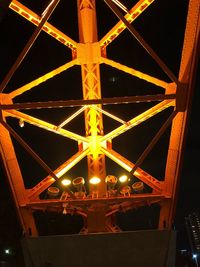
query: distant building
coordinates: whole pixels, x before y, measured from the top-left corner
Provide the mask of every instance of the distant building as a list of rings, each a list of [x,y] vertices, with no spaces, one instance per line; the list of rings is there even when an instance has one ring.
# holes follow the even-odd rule
[[[200,213],[198,212],[194,212],[190,214],[185,218],[186,227],[189,241],[191,250],[191,254],[195,262],[200,262]]]

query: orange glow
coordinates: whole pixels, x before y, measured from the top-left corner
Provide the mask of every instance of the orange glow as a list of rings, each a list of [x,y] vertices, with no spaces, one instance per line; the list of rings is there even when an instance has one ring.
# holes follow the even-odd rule
[[[99,137],[97,136],[90,136],[89,139],[89,144],[90,152],[95,160],[96,158],[97,160],[99,153],[100,155],[100,146]]]
[[[38,78],[19,88],[15,90],[8,94],[11,98],[12,99],[28,91],[53,77],[63,72],[77,64],[77,60],[75,59],[53,70]]]

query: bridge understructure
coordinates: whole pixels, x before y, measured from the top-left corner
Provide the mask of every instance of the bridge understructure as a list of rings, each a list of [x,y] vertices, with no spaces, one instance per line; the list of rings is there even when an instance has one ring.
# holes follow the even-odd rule
[[[98,36],[97,21],[104,25],[104,18],[98,19],[98,12],[96,0],[77,0],[77,21],[79,36],[79,41],[74,40],[49,22],[62,1],[52,0],[45,8],[41,14],[37,14],[28,7],[17,0],[12,0],[8,8],[35,27],[34,31],[8,71],[0,85],[0,142],[1,154],[9,183],[23,230],[26,236],[39,236],[34,214],[40,211],[57,212],[63,214],[80,215],[83,219],[82,233],[117,232],[122,231],[116,222],[116,214],[138,209],[144,206],[158,205],[159,209],[157,224],[158,229],[170,230],[174,219],[182,166],[189,114],[199,51],[198,47],[199,33],[199,0],[189,0],[183,32],[183,41],[181,45],[179,71],[175,74],[136,29],[134,24],[146,14],[153,12],[154,6],[161,4],[154,0],[139,0],[130,8],[118,1],[107,0],[101,1],[107,8],[117,23],[112,27],[100,38]],[[48,40],[53,39],[55,43],[70,52],[70,59],[62,65],[23,85],[10,90],[9,85],[13,77],[23,64],[26,58],[39,37],[44,38],[49,35]],[[159,77],[118,62],[109,55],[109,47],[119,39],[125,32],[129,32],[129,38],[134,40],[159,69],[165,79]],[[34,128],[74,143],[77,149],[74,154],[64,159],[56,168],[52,168],[37,151],[37,145],[31,146],[27,140],[31,140],[31,135]],[[48,92],[49,83],[64,73],[79,67],[81,75],[78,79],[83,83],[78,85],[83,97],[71,99],[70,88],[70,83],[76,84],[76,80],[70,81],[66,80],[65,99],[59,97],[59,88],[51,89],[51,95],[55,94],[55,100],[42,101]],[[132,79],[131,88],[132,94],[125,95],[122,87],[120,92],[113,91],[114,95],[104,98],[104,93],[109,88],[103,88],[103,67],[109,68]],[[160,143],[165,135],[169,138],[165,141],[166,153],[166,159],[163,177],[154,177],[151,171],[143,169],[152,151],[164,149]],[[26,186],[28,178],[23,171],[24,166],[18,158],[17,150],[19,146],[31,157],[47,175],[38,180],[37,176],[32,186]],[[70,177],[69,172],[82,161],[86,164],[87,174],[78,175],[79,179],[63,189],[61,183],[64,177]],[[151,136],[136,156],[132,155],[130,159],[120,151],[120,145],[116,145],[119,139],[125,137],[121,145],[122,151],[126,150],[125,144],[129,141],[128,150],[134,154],[134,147],[149,136]],[[59,123],[51,123],[51,110],[61,111],[73,109],[73,113]],[[114,167],[111,174],[110,162],[114,162],[127,175],[127,180],[121,183]],[[143,125],[149,125],[145,132],[139,136],[126,140],[127,132],[133,132]],[[35,90],[37,94],[36,101],[23,101],[25,95]],[[74,122],[80,129],[84,123],[82,133],[73,132],[67,126]],[[141,87],[148,84],[148,92],[135,93],[134,89],[141,82]],[[134,115],[127,119],[128,114],[120,115],[125,105]],[[152,121],[154,125],[159,125],[153,135],[149,133]],[[117,77],[110,77],[110,86],[114,86],[117,81]],[[53,197],[51,193],[59,187],[59,194]],[[40,114],[44,111],[49,114],[45,120]],[[124,53],[130,54],[136,52],[127,50],[124,45]],[[34,167],[26,166],[31,173]],[[39,88],[47,88],[44,94]],[[159,160],[151,164],[159,166]],[[66,155],[71,148],[66,146]],[[29,130],[21,132],[23,126]],[[72,178],[77,178],[75,171]],[[22,84],[25,77],[21,77]],[[110,129],[112,124],[117,125]],[[39,65],[43,63],[38,59]],[[113,108],[115,112],[109,112]],[[159,122],[155,124],[157,117]],[[141,104],[142,108],[137,110]],[[50,156],[54,158],[55,154]]]

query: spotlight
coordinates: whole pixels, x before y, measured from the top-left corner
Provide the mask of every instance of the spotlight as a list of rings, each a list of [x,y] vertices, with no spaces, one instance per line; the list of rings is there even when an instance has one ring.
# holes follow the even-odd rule
[[[75,188],[76,188],[78,192],[76,192],[74,193],[77,198],[85,198],[86,194],[85,185],[84,187],[85,181],[83,177],[76,177],[78,178],[73,179],[72,183]]]
[[[116,176],[112,175],[107,175],[105,179],[105,181],[107,184],[107,190],[108,188],[107,192],[107,196],[112,196],[114,195],[116,190],[114,190],[115,188],[115,186],[118,180]]]
[[[89,181],[91,184],[96,185],[100,183],[101,181],[101,179],[97,177],[92,177]]]
[[[50,198],[55,198],[59,195],[60,191],[59,188],[55,187],[49,187],[47,191],[48,194]]]
[[[22,119],[19,120],[19,125],[21,128],[24,127],[24,120]]]
[[[71,180],[66,178],[61,181],[61,182],[64,187],[66,187],[70,185],[71,184]]]
[[[93,185],[92,192],[92,198],[98,198],[98,190],[97,186],[101,181],[101,179],[97,177],[92,177],[89,181],[89,183]]]
[[[128,177],[125,175],[123,175],[119,177],[119,181],[122,183],[124,183],[128,181]]]
[[[130,186],[123,186],[120,190],[120,194],[122,194],[124,196],[130,196],[131,188]]]
[[[5,251],[3,252],[7,255],[10,255],[11,253],[10,249],[8,248],[3,250]]]
[[[135,194],[136,193],[142,193],[144,189],[144,183],[142,182],[135,182],[132,186],[132,188]]]

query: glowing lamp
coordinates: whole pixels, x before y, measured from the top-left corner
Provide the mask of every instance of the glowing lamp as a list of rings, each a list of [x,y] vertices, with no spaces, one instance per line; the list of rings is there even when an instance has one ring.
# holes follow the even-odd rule
[[[92,192],[92,198],[98,198],[98,186],[97,186],[101,181],[101,179],[97,177],[92,177],[89,181],[89,183],[93,185]]]
[[[20,119],[19,121],[19,125],[21,128],[24,127],[24,120]]]
[[[101,179],[97,177],[94,177],[90,179],[89,182],[94,185],[96,185],[100,183],[101,181]]]
[[[11,255],[11,252],[9,248],[8,248],[4,250],[5,254],[9,255],[10,253]]]
[[[124,183],[128,181],[128,177],[125,175],[121,175],[123,176],[119,177],[119,181],[122,183]]]
[[[71,184],[71,180],[68,179],[66,178],[61,181],[62,185],[66,187],[70,185]]]

